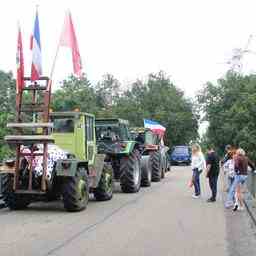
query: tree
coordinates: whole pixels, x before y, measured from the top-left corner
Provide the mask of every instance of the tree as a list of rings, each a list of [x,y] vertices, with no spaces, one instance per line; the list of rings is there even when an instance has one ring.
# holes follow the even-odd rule
[[[109,108],[115,104],[117,98],[118,98],[120,91],[120,83],[113,75],[106,73],[108,74],[103,75],[102,80],[97,83],[96,88],[96,94],[97,104],[99,108]]]
[[[98,109],[96,105],[96,95],[88,79],[84,76],[81,78],[77,78],[72,75],[68,79],[63,81],[63,84],[60,89],[56,90],[53,94],[52,101],[52,106],[54,111],[72,111],[78,108],[81,111],[85,112],[96,113]]]
[[[241,146],[247,151],[252,158],[256,159],[255,145],[256,147],[256,132],[255,128],[256,120],[256,111],[255,107],[256,101],[256,76],[254,75],[244,76],[232,73],[227,73],[226,77],[218,80],[217,84],[207,83],[202,91],[198,94],[198,102],[205,114],[204,119],[209,122],[209,127],[207,133],[207,138],[208,142],[216,146],[219,151],[223,152],[225,145],[232,144],[237,147]]]
[[[131,90],[126,91],[118,100],[113,111],[115,115],[129,120],[133,126],[142,126],[144,117],[145,118],[156,120],[166,127],[167,130],[166,135],[166,142],[170,145],[187,144],[192,140],[197,138],[198,136],[197,130],[198,126],[197,122],[199,117],[193,113],[193,105],[191,101],[185,98],[183,92],[176,87],[174,85],[166,75],[164,72],[160,71],[159,73],[149,75],[147,81],[145,82],[138,80],[132,86]]]
[[[2,71],[0,71],[0,123],[0,161],[1,161],[11,155],[12,152],[4,140],[4,136],[8,133],[8,131],[6,127],[8,121],[14,116],[15,112],[15,81],[11,72],[7,73]]]
[[[0,108],[1,112],[14,112],[15,106],[15,87],[16,89],[15,81],[11,72],[6,73],[6,72],[0,70]]]

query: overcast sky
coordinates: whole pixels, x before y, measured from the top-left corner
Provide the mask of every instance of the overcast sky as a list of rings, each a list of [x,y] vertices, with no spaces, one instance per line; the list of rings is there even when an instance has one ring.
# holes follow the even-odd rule
[[[49,75],[65,15],[65,10],[70,9],[72,13],[82,59],[84,70],[93,83],[100,79],[103,74],[107,72],[111,73],[125,85],[138,77],[143,79],[148,73],[163,70],[169,74],[174,82],[185,91],[186,95],[192,96],[208,80],[212,81],[224,74],[229,66],[222,64],[230,56],[233,48],[242,47],[246,44],[249,34],[256,34],[256,2],[252,0],[167,0],[71,0],[54,1],[47,0],[29,1],[8,0],[1,3],[0,16],[1,45],[0,50],[0,69],[7,71],[15,69],[16,40],[17,36],[17,21],[19,20],[22,27],[27,74],[30,70],[29,37],[33,27],[35,11],[35,6],[39,4],[39,20],[40,24],[44,74]],[[54,79],[57,81],[68,76],[72,69],[71,57],[66,50],[62,50],[59,55]],[[245,72],[251,72],[256,69],[256,55],[251,54],[244,58]],[[250,48],[256,51],[256,36]]]

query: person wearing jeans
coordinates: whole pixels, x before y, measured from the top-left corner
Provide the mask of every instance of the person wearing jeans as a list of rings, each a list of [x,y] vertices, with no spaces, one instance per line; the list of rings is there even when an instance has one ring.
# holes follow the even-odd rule
[[[235,177],[231,187],[228,193],[227,199],[225,205],[227,209],[233,205],[234,205],[233,211],[239,210],[243,210],[243,202],[241,190],[241,187],[245,182],[247,178],[248,172],[248,164],[253,170],[255,169],[255,165],[245,156],[245,152],[243,149],[239,148],[236,153],[234,157],[234,161]],[[235,195],[235,204],[233,204],[233,199]]]
[[[194,144],[192,147],[192,157],[191,166],[193,173],[193,183],[195,191],[193,198],[199,198],[200,194],[201,194],[200,183],[200,175],[205,168],[205,160],[203,155],[201,151],[201,147],[197,144]]]
[[[200,176],[201,172],[197,169],[199,168],[195,168],[194,170],[193,168],[193,180],[195,192],[195,194],[193,195],[198,196],[201,194],[200,183]]]

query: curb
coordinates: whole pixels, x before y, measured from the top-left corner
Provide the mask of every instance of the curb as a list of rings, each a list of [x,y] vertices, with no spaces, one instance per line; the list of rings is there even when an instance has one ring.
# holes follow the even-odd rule
[[[252,195],[248,192],[246,192],[244,196],[244,201],[247,211],[249,214],[255,226],[256,226],[256,199],[252,197]]]

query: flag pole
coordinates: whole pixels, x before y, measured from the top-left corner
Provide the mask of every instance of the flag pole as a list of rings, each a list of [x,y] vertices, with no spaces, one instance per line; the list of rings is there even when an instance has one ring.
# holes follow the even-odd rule
[[[50,79],[48,87],[48,91],[49,90],[51,85],[53,76],[55,69],[57,60],[60,47],[60,45],[61,37],[58,42],[58,43],[55,55],[52,66],[50,74]],[[62,34],[63,29],[64,29],[66,17],[68,13],[68,11],[66,11],[66,14],[64,20],[64,25],[63,23],[61,34]]]
[[[50,76],[50,80],[52,80],[53,75],[55,68],[58,55],[60,46],[60,40],[59,40],[56,51],[55,56],[53,62],[53,64],[51,70]]]

